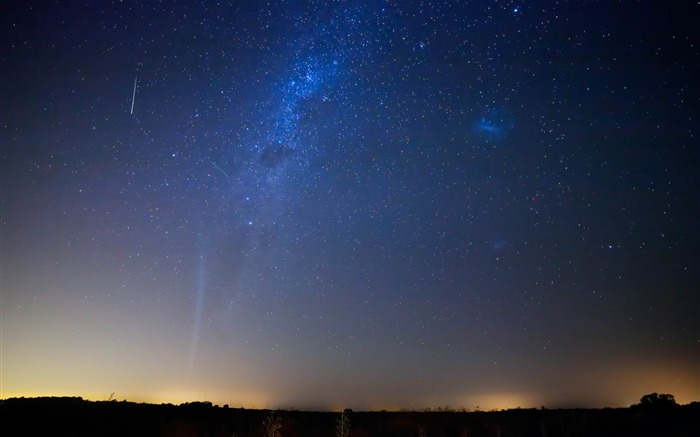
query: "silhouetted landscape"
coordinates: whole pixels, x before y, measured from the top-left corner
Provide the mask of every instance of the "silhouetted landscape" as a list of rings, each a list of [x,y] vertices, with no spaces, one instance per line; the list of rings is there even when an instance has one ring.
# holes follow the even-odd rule
[[[164,436],[259,437],[334,436],[339,437],[392,436],[444,436],[497,437],[612,436],[700,436],[700,402],[683,405],[676,404],[673,396],[653,393],[642,398],[639,403],[627,408],[581,409],[513,409],[502,411],[459,411],[442,408],[436,410],[388,412],[363,412],[347,410],[343,412],[325,412],[245,409],[216,406],[208,402],[195,402],[178,405],[167,404],[159,405],[117,401],[88,401],[78,397],[13,398],[0,401],[4,430],[13,429],[18,435],[33,436],[61,435],[82,436]]]

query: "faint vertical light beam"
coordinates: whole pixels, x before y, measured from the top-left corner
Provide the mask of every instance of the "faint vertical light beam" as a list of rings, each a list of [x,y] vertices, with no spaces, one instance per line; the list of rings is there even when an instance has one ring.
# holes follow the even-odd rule
[[[195,298],[195,305],[194,318],[192,328],[192,332],[190,358],[189,373],[191,377],[198,346],[203,308],[206,283],[206,259],[205,255],[200,255],[199,263],[196,281]]]

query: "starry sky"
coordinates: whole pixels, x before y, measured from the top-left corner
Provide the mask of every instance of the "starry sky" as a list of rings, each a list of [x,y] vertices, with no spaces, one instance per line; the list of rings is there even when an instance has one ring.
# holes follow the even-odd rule
[[[673,393],[681,404],[700,400],[700,182],[698,2],[626,1],[247,1],[2,2],[0,7],[2,215],[1,273],[2,396],[77,396],[156,403],[202,401],[248,407],[316,409],[419,409],[446,405],[467,408],[628,406],[649,392]]]

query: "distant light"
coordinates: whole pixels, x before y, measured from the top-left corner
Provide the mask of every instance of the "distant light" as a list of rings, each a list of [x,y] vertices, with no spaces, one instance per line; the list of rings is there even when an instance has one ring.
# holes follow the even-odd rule
[[[521,10],[520,9],[519,7],[515,7],[514,9],[513,7],[513,13],[517,13]]]

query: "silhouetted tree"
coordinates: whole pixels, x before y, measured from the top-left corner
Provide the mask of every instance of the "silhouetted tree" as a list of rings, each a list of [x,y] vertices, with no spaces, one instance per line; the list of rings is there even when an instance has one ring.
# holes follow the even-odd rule
[[[639,405],[643,407],[656,408],[672,407],[677,405],[674,396],[671,394],[662,394],[653,393],[645,395],[641,397]]]

